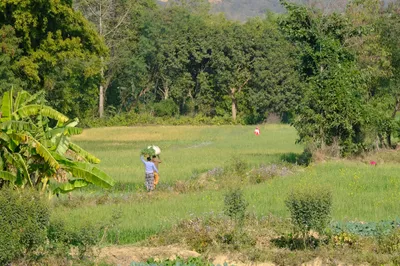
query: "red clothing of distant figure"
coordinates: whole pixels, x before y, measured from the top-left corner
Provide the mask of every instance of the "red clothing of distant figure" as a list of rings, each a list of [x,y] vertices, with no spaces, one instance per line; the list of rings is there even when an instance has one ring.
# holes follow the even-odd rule
[[[254,130],[254,134],[258,136],[259,134],[260,136],[260,131],[258,127]]]

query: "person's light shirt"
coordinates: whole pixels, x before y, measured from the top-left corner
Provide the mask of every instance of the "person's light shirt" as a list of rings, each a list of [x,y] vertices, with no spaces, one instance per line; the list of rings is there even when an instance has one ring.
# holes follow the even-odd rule
[[[153,173],[154,171],[158,173],[158,170],[153,162],[149,161],[145,161],[142,155],[141,158],[140,156],[142,162],[144,163],[145,167],[145,172],[148,173]]]

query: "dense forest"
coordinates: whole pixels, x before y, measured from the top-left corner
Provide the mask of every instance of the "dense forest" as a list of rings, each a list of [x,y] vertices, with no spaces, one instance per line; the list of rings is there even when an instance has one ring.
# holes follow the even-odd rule
[[[19,1],[5,0],[0,3],[0,94],[13,87],[16,91],[23,89],[33,93],[44,89],[49,104],[69,116],[90,119],[97,117],[108,117],[128,112],[162,117],[187,116],[223,117],[234,122],[252,124],[262,122],[272,113],[293,124],[298,131],[300,141],[311,142],[318,146],[337,145],[343,155],[375,147],[394,145],[391,140],[398,135],[399,125],[396,116],[400,106],[399,72],[400,68],[400,1],[388,3],[376,0],[353,0],[335,9],[323,2],[305,5],[281,0],[285,13],[268,12],[262,17],[255,17],[243,22],[227,19],[224,14],[211,12],[212,4],[201,0],[184,0],[164,3],[161,7],[155,0],[124,1],[120,0],[71,0],[49,1],[25,0]]]

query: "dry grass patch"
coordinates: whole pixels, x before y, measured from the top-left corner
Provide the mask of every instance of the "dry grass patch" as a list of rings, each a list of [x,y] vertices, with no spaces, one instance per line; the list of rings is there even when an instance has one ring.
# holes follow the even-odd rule
[[[82,134],[74,137],[75,140],[80,141],[114,141],[118,142],[131,141],[147,141],[152,142],[174,140],[191,139],[195,138],[201,134],[201,129],[209,128],[206,126],[165,126],[167,127],[159,126],[141,126],[139,127],[115,127],[99,128],[85,129]]]

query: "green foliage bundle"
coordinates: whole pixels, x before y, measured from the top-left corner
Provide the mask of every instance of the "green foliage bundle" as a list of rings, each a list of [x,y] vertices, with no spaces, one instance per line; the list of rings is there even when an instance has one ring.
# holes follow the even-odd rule
[[[50,213],[49,208],[48,201],[39,195],[37,191],[29,190],[17,191],[7,188],[0,189],[0,265],[6,265],[12,261],[22,256],[27,256],[32,255],[37,248],[42,247],[46,244],[47,236],[47,228],[49,224]]]
[[[304,239],[308,237],[308,233],[313,230],[321,234],[323,233],[329,223],[331,213],[332,199],[331,193],[328,189],[320,187],[311,188],[294,190],[290,193],[285,203],[290,212],[291,220],[296,232],[301,234]]]
[[[147,158],[148,157],[153,157],[151,156],[155,155],[155,151],[152,147],[148,148],[150,147],[145,147],[147,148],[142,149],[140,153],[142,155]]]

